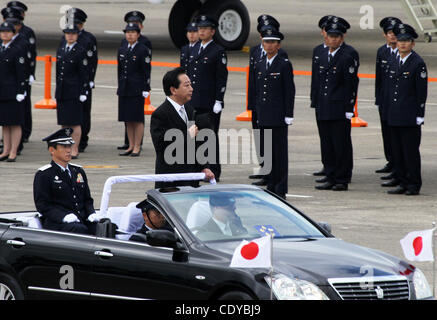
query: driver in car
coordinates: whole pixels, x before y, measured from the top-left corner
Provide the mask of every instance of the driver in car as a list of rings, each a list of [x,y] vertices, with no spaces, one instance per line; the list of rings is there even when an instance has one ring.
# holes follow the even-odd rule
[[[168,223],[163,215],[146,199],[136,205],[137,208],[141,209],[144,221],[143,226],[135,232],[137,233],[146,235],[146,232],[150,230],[164,230],[173,231],[172,227]],[[135,234],[134,234],[128,239],[131,241],[145,242],[145,239]]]
[[[235,198],[231,194],[222,192],[218,192],[210,195],[209,202],[210,207],[212,214],[211,219],[204,225],[200,228],[199,232],[206,232],[217,233],[222,234],[228,236],[236,236],[248,233],[247,229],[243,226],[240,217],[236,214],[235,209]]]

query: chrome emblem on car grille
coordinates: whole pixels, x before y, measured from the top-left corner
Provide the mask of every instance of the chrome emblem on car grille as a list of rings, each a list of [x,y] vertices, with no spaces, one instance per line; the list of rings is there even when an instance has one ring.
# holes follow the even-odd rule
[[[384,293],[383,289],[381,289],[378,285],[377,288],[375,290],[376,294],[378,299],[383,299],[384,297]]]

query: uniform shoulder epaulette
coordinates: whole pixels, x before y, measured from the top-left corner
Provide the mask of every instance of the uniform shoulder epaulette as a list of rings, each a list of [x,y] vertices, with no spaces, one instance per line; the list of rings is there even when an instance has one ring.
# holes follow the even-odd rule
[[[69,165],[82,168],[82,166],[77,164],[71,163],[69,163]]]
[[[38,171],[45,171],[47,169],[52,167],[52,165],[50,164],[46,164],[48,165],[43,166],[38,169]]]

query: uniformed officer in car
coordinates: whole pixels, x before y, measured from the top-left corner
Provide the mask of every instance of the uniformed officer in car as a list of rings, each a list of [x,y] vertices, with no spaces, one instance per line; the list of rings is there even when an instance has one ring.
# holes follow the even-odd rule
[[[72,127],[74,130],[72,134],[75,141],[80,141],[81,133],[81,125],[83,122],[83,103],[88,99],[89,91],[89,80],[88,57],[86,51],[78,42],[79,28],[74,24],[66,26],[63,30],[66,43],[62,43],[57,50],[56,71],[56,85],[55,96],[57,103],[57,123],[62,126],[67,127]],[[72,158],[76,159],[79,153],[77,144],[72,146]]]
[[[22,142],[27,142],[32,132],[32,116],[31,109],[32,111],[31,94],[31,86],[35,80],[36,60],[37,55],[36,46],[36,37],[33,29],[23,23],[28,7],[20,1],[11,1],[7,3],[7,7],[15,9],[20,12],[20,19],[19,19],[21,23],[17,25],[20,34],[29,42],[30,56],[28,60],[30,71],[30,73],[28,81],[27,94],[24,101],[25,111],[25,116],[24,120],[23,129]],[[22,143],[21,146],[19,149],[22,149]]]
[[[180,53],[180,66],[187,70],[188,68],[189,61],[192,60],[197,53],[199,49],[198,47],[200,44],[197,25],[195,22],[190,22],[186,28],[186,35],[188,43],[181,48]],[[187,74],[189,77],[191,75]]]
[[[152,59],[152,44],[150,40],[145,35],[141,34],[141,32],[144,28],[143,24],[145,20],[145,15],[139,11],[136,10],[125,13],[124,20],[127,23],[133,23],[138,26],[140,30],[140,35],[138,39],[138,42],[144,45],[148,48],[150,59]],[[116,147],[121,150],[127,150],[129,147],[129,143],[127,131],[125,126],[125,140],[124,145]],[[126,39],[122,39],[120,47],[127,46],[127,42]],[[146,99],[150,95],[150,91],[146,95]],[[141,147],[143,143],[143,139],[141,140]]]
[[[390,128],[390,133],[392,150],[395,168],[395,177],[400,180],[400,185],[395,189],[387,191],[390,194],[395,194],[418,195],[422,186],[420,146],[421,138],[421,127],[424,123],[425,107],[427,97],[428,81],[428,76],[426,64],[423,60],[413,49],[415,45],[415,40],[418,36],[414,28],[409,25],[401,23],[402,24],[396,24],[393,30],[397,38],[398,58],[390,60],[388,82],[388,98],[390,102],[388,109],[388,124]]]
[[[262,31],[269,29],[274,29],[278,31],[280,27],[280,23],[272,16],[263,14],[259,16],[257,20],[258,22],[257,30],[260,35],[261,44],[253,46],[250,50],[249,65],[249,79],[254,76],[254,65],[259,61],[266,58],[266,53],[263,47],[262,38]],[[267,185],[268,181],[268,174],[264,174],[262,171],[263,165],[262,158],[264,154],[264,139],[263,130],[259,130],[259,139],[257,136],[255,139],[255,145],[258,159],[260,163],[260,170],[259,174],[254,174],[249,176],[249,179],[261,179],[252,183],[254,185],[262,186]],[[257,117],[256,110],[248,109],[252,111],[252,127],[255,131],[259,129],[258,125],[258,121]],[[281,47],[278,52],[278,55],[284,58],[288,59],[288,55]]]
[[[141,228],[135,232],[138,234],[146,235],[146,232],[152,230],[162,230],[173,231],[173,229],[166,220],[162,213],[157,209],[146,199],[136,205],[136,209],[137,208],[141,209],[144,221],[144,223]],[[134,234],[128,239],[131,241],[145,242],[145,238]]]
[[[212,40],[218,24],[214,18],[204,15],[200,15],[195,20],[198,26],[199,38],[201,42],[199,49],[195,56],[188,65],[188,73],[190,76],[193,92],[191,103],[197,114],[209,114],[211,119],[211,128],[214,132],[216,136],[216,156],[215,163],[209,163],[211,171],[213,172],[218,182],[221,172],[218,132],[219,131],[221,114],[224,107],[224,97],[226,89],[228,73],[227,66],[227,56],[224,48]]]
[[[316,105],[316,116],[318,121],[320,121],[320,131],[322,151],[325,158],[326,180],[328,181],[321,185],[317,185],[315,189],[324,190],[344,191],[348,190],[348,186],[350,179],[350,154],[351,150],[349,146],[351,129],[351,119],[353,115],[355,101],[356,69],[356,63],[354,58],[346,52],[346,48],[343,44],[344,39],[343,36],[347,29],[342,23],[329,23],[324,27],[327,33],[329,50],[320,60],[319,67],[315,80],[318,85],[314,94],[315,101],[311,101]]]
[[[95,212],[86,174],[82,167],[78,165],[69,163],[71,159],[72,150],[71,146],[75,143],[71,136],[73,128],[63,128],[43,139],[47,144],[52,159],[51,163],[39,168],[35,175],[33,187],[34,199],[36,209],[42,216],[42,224],[45,229],[86,234],[95,234],[96,223],[98,218]]]
[[[66,13],[67,21],[71,20],[79,29],[78,38],[77,42],[86,50],[88,64],[87,64],[89,83],[88,98],[83,104],[83,121],[81,125],[81,136],[80,143],[78,143],[78,152],[84,152],[88,145],[89,136],[91,125],[92,90],[95,88],[95,77],[98,65],[98,54],[96,37],[91,33],[84,29],[84,25],[88,17],[84,11],[78,8],[71,8]],[[62,45],[65,45],[65,37],[62,40]]]
[[[26,79],[27,69],[25,63],[24,51],[20,45],[12,40],[16,32],[13,23],[5,22],[0,25],[0,35],[1,39],[0,48],[0,119],[0,124],[3,128],[3,149],[0,155],[0,161],[15,162],[18,148],[21,140],[21,127],[24,117],[24,108],[23,103],[26,93]]]
[[[124,122],[126,126],[128,135],[129,146],[126,151],[119,154],[121,156],[127,156],[136,157],[140,155],[141,149],[141,144],[144,133],[144,103],[150,92],[151,59],[148,48],[143,44],[138,41],[140,33],[140,29],[136,23],[129,22],[123,31],[124,31],[127,42],[118,49],[118,87],[117,91],[118,99],[118,120]]]
[[[262,130],[269,130],[271,133],[271,141],[266,142],[271,144],[271,156],[264,154],[264,158],[271,158],[271,170],[269,174],[267,188],[270,191],[285,199],[288,188],[288,126],[292,124],[294,111],[295,88],[292,64],[288,59],[278,55],[278,53],[283,37],[282,33],[274,29],[267,29],[262,32],[263,46],[266,53],[265,59],[260,60],[255,64],[254,69],[255,76],[251,80],[249,84],[249,105],[251,110],[256,110],[258,122],[258,127]]]
[[[396,58],[398,52],[397,45],[397,39],[393,31],[395,24],[402,23],[400,19],[393,17],[387,17],[382,19],[379,24],[383,31],[383,35],[386,41],[377,51],[375,75],[375,104],[378,108],[380,119],[384,154],[387,162],[384,167],[375,171],[377,173],[390,173],[387,177],[380,177],[385,180],[396,180],[383,183],[382,186],[395,186],[398,184],[398,180],[393,176],[394,163],[391,150],[391,145],[389,132],[389,128],[387,122],[387,114],[389,101],[385,98],[388,73],[389,60]]]

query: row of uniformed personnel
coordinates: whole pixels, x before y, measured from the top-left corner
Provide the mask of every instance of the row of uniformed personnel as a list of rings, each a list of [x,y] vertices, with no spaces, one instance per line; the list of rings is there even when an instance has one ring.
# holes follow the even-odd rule
[[[3,149],[0,155],[0,161],[14,162],[17,156],[21,151],[23,145],[23,141],[27,141],[31,133],[32,125],[30,95],[31,97],[31,85],[35,78],[36,56],[36,41],[34,31],[23,23],[27,6],[18,1],[11,1],[1,11],[4,21],[0,27],[1,42],[0,53],[0,125],[3,126]]]

